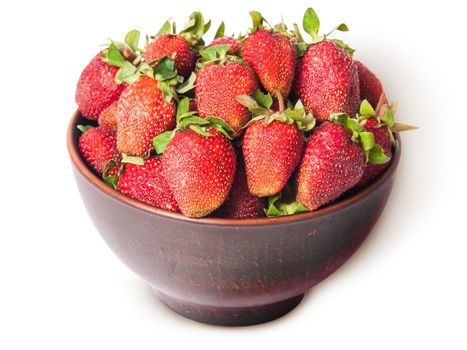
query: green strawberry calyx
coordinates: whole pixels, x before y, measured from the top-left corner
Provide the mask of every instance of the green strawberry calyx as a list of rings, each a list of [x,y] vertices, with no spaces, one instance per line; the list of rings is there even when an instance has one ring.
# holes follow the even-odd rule
[[[303,37],[297,24],[294,24],[294,28],[293,32],[296,39],[297,38],[296,46],[298,57],[302,57],[310,45],[313,45],[328,39],[329,36],[335,31],[347,32],[349,29],[345,23],[341,23],[333,28],[331,31],[326,34],[319,34],[320,25],[320,21],[318,16],[314,9],[310,7],[306,10],[302,21],[302,25],[305,32],[310,35],[312,40],[310,44],[306,43]],[[343,49],[351,56],[352,56],[355,50],[350,47],[343,41],[339,39],[329,39],[337,45]]]
[[[252,27],[248,33],[252,34],[259,30],[264,30],[269,32],[282,34],[292,40],[296,41],[298,40],[294,37],[295,33],[289,30],[287,26],[283,21],[283,20],[279,23],[273,26],[265,19],[259,11],[251,11],[249,12],[252,22]],[[263,24],[266,23],[267,27]]]
[[[271,108],[273,103],[273,99],[270,94],[264,94],[259,90],[250,95],[241,95],[236,97],[237,101],[244,106],[253,114],[253,118],[243,127],[246,128],[256,121],[264,120],[265,125],[269,125],[275,120],[283,122],[290,125],[295,123],[299,130],[306,131],[313,129],[316,124],[316,120],[311,112],[307,113],[301,101],[299,99],[294,106],[290,105],[284,111],[272,111]]]
[[[204,49],[199,52],[201,57],[198,62],[198,70],[208,65],[213,64],[218,64],[223,65],[227,62],[230,61],[242,64],[243,60],[239,57],[235,55],[228,53],[231,48],[231,44],[224,44],[220,45],[216,45]]]
[[[177,125],[175,129],[170,131],[167,131],[156,136],[153,140],[153,144],[157,154],[163,153],[166,147],[177,133],[182,131],[191,130],[205,137],[210,137],[214,136],[207,130],[214,129],[229,139],[232,139],[231,135],[233,131],[232,127],[222,119],[211,116],[208,116],[204,118],[199,117],[196,111],[189,111],[189,98],[185,97],[178,102],[176,118]]]
[[[310,211],[303,204],[297,201],[293,190],[293,186],[287,184],[283,190],[272,196],[268,197],[268,204],[265,210],[266,215],[269,217],[283,216],[296,214]]]
[[[119,172],[113,175],[109,175],[110,170],[116,166],[117,162],[115,160],[111,160],[106,163],[106,164],[103,171],[102,178],[105,183],[114,189],[117,190],[118,181],[119,179]]]
[[[134,67],[139,65],[142,59],[142,55],[143,49],[139,48],[140,34],[139,30],[133,29],[127,33],[125,37],[123,42],[113,41],[115,40],[110,39],[110,43],[107,48],[106,48],[100,52],[101,57],[110,65],[120,68],[119,72],[126,67],[130,66]],[[116,80],[117,84],[120,83]]]
[[[378,104],[375,110],[365,98],[361,103],[359,108],[359,112],[357,116],[359,122],[362,126],[366,123],[369,118],[376,118],[378,121],[377,128],[382,127],[386,127],[390,136],[391,141],[394,146],[395,142],[393,133],[398,132],[413,130],[417,129],[418,127],[411,125],[399,123],[395,122],[395,116],[397,108],[397,101],[395,101],[390,104],[387,101],[385,94],[381,94]]]
[[[352,133],[352,141],[360,144],[364,152],[366,162],[374,164],[383,164],[387,163],[390,159],[390,157],[386,156],[383,151],[381,146],[375,142],[374,135],[373,133],[365,130],[362,125],[357,118],[351,118],[348,114],[344,113],[334,113],[336,114],[331,114],[329,120],[334,123],[345,127],[349,129]]]
[[[185,26],[179,33],[178,35],[182,36],[190,45],[196,48],[200,47],[204,45],[203,35],[209,30],[211,25],[211,21],[205,22],[204,17],[200,11],[195,11],[190,15],[188,23]],[[176,27],[176,23],[173,21],[172,25],[168,19],[162,26],[159,30],[155,36],[151,36],[152,39],[162,34],[177,35]]]
[[[179,100],[179,94],[184,94],[193,89],[196,78],[196,75],[193,71],[189,78],[185,80],[183,77],[178,75],[175,67],[175,63],[174,59],[165,56],[159,59],[149,62],[141,62],[138,67],[136,67],[130,64],[126,64],[117,72],[116,79],[117,83],[121,83],[124,82],[130,84],[138,80],[143,76],[148,76],[157,80],[158,82],[158,86],[163,93],[164,99],[167,103],[171,103],[173,99],[177,101]]]
[[[82,133],[84,133],[90,129],[94,128],[94,126],[92,125],[85,125],[79,124],[76,126],[78,130]]]

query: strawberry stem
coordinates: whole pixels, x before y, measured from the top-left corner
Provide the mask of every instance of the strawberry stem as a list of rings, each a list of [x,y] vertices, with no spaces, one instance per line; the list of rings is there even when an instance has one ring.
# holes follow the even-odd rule
[[[282,95],[280,91],[277,91],[276,93],[276,97],[278,101],[279,107],[279,112],[284,112],[285,109],[284,104],[284,100]]]

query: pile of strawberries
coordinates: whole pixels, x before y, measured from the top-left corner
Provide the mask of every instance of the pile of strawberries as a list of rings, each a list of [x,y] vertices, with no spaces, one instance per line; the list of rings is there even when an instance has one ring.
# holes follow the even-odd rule
[[[202,38],[209,29],[211,21],[206,22],[200,12],[193,13],[184,29],[177,34],[175,25],[167,21],[155,36],[146,38],[145,48],[139,48],[140,33],[136,30],[129,31],[123,43],[112,41],[107,48],[97,54],[82,72],[77,86],[76,99],[81,114],[90,121],[89,125],[80,125],[79,148],[82,156],[93,170],[108,184],[125,195],[161,208],[197,218],[207,216],[235,218],[287,215],[316,209],[335,200],[351,189],[366,187],[386,169],[392,156],[393,133],[409,127],[394,123],[395,104],[390,105],[385,96],[381,82],[366,66],[352,58],[353,50],[341,40],[328,38],[334,30],[347,31],[347,25],[341,24],[325,35],[319,33],[319,18],[310,7],[303,17],[303,29],[312,37],[310,42],[305,41],[297,25],[290,31],[284,23],[271,27],[256,10],[249,13],[254,24],[248,34],[237,37],[224,36],[224,23],[218,28],[213,42],[206,46]]]

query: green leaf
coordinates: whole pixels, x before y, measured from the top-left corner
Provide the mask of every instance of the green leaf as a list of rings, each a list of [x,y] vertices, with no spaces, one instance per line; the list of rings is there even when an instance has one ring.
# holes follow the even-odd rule
[[[299,58],[303,57],[308,49],[308,44],[304,42],[300,43],[298,43],[294,45],[296,50],[297,56]]]
[[[231,133],[232,131],[233,133],[233,129],[228,123],[221,119],[213,116],[208,116],[204,119],[207,121],[213,124],[213,125],[217,125],[224,129],[226,131]]]
[[[114,160],[109,160],[111,161],[107,162],[104,168],[102,176],[104,182],[111,187],[116,190],[117,190],[118,178],[119,180],[118,174],[113,174],[115,175],[109,176],[108,174],[112,168],[116,165],[116,161]]]
[[[200,55],[204,58],[210,60],[214,60],[218,58],[222,58],[226,56],[227,52],[230,50],[231,46],[230,44],[225,44],[221,45],[215,45],[200,51]]]
[[[157,36],[161,34],[170,34],[171,30],[171,25],[169,20],[167,20],[162,26],[159,30],[156,35]]]
[[[228,139],[231,140],[233,139],[227,131],[220,126],[218,125],[212,125],[211,127],[216,130],[223,135]]]
[[[349,31],[349,30],[348,26],[344,23],[342,23],[336,27],[336,31],[337,30],[344,32]]]
[[[122,66],[117,72],[115,77],[115,81],[118,85],[124,82],[128,84],[130,84],[138,80],[140,76],[137,72],[137,68],[127,61],[124,61],[123,65]]]
[[[343,126],[349,128],[353,133],[362,131],[362,127],[356,119],[350,117],[345,113],[336,113],[330,115],[329,120],[335,123]]]
[[[258,89],[257,91],[252,94],[251,95],[252,98],[262,107],[269,110],[271,107],[273,103],[273,99],[269,93],[264,94],[261,90]]]
[[[352,57],[354,52],[355,52],[355,49],[354,49],[349,46],[343,41],[339,39],[332,39],[332,43],[333,42],[337,45],[343,49]]]
[[[314,10],[310,6],[306,11],[303,18],[303,27],[305,31],[306,32],[313,38],[315,38],[318,34],[318,33],[320,26],[320,21],[318,16]]]
[[[144,159],[140,157],[130,156],[124,153],[122,153],[122,158],[121,162],[123,163],[139,165],[141,166],[144,165]]]
[[[368,151],[372,149],[373,148],[375,144],[374,135],[372,132],[360,132],[359,135],[359,139],[361,144],[364,151]]]
[[[172,131],[167,131],[165,132],[160,134],[153,138],[153,145],[155,149],[157,154],[162,154],[164,151],[167,145],[169,144],[173,137],[175,133]]]
[[[205,29],[204,18],[201,12],[197,11],[191,14],[189,18],[190,18],[189,22],[187,24],[184,29],[179,33],[182,34],[188,35],[197,40],[202,38]]]
[[[404,124],[398,123],[394,123],[392,128],[390,129],[394,132],[400,132],[414,130],[418,129],[418,127],[416,126]]]
[[[180,94],[184,94],[191,90],[195,87],[196,75],[194,72],[192,72],[189,78],[182,83],[176,87],[176,92]]]
[[[374,144],[373,148],[369,151],[368,158],[368,162],[374,164],[383,164],[387,163],[390,159],[390,157],[387,157],[384,153],[380,145],[378,144]]]
[[[83,133],[84,133],[88,130],[94,127],[91,125],[83,125],[79,124],[78,126],[77,124],[77,129],[81,131]]]
[[[172,87],[168,82],[164,81],[159,81],[158,86],[159,88],[162,92],[163,93],[165,102],[169,104],[172,103],[172,99],[174,98],[174,94],[172,88]]]
[[[160,61],[154,68],[154,78],[161,82],[175,78],[177,75],[177,71],[176,73],[174,59],[167,57],[163,57]]]
[[[178,123],[181,117],[185,114],[189,112],[189,98],[187,97],[185,97],[179,101],[177,107],[176,119],[177,123]]]
[[[254,32],[260,29],[263,29],[263,23],[264,19],[261,13],[257,11],[250,11],[249,13],[252,20],[253,25],[252,26],[252,32]]]
[[[299,202],[295,200],[291,200],[287,201],[282,200],[282,192],[275,195],[268,198],[268,206],[265,211],[268,217],[280,216],[291,215],[295,214],[309,211],[304,205]]]
[[[114,41],[111,41],[111,43],[108,50],[107,61],[111,66],[122,67],[125,61],[119,49]]]
[[[211,20],[209,20],[204,26],[203,34],[207,33],[209,30],[211,26]]]
[[[254,98],[248,95],[240,95],[236,97],[237,101],[244,106],[247,107],[250,112],[257,116],[262,116],[270,114],[269,110],[266,109],[262,107],[258,104]]]
[[[381,120],[382,121],[390,128],[394,126],[394,116],[390,108],[386,108],[384,112],[380,118]]]
[[[141,62],[139,66],[137,68],[136,73],[140,75],[146,75],[152,78],[154,77],[154,72],[152,67],[146,62]]]
[[[305,41],[302,35],[298,25],[295,22],[294,24],[294,28],[293,32],[295,35],[299,44],[304,43],[305,43]]]
[[[359,110],[359,114],[366,117],[371,117],[376,116],[376,112],[375,111],[369,102],[365,99],[361,102]]]
[[[196,116],[188,116],[188,117],[181,119],[179,123],[181,127],[185,128],[186,127],[190,125],[209,125],[210,123],[209,121],[200,117]]]
[[[189,125],[189,128],[195,132],[203,136],[207,137],[211,137],[213,135],[198,125],[192,124],[193,125]]]
[[[134,52],[138,50],[139,41],[140,37],[140,32],[137,30],[132,30],[126,34],[124,41],[132,50]]]
[[[225,25],[222,21],[215,34],[215,35],[214,39],[223,38],[224,36],[225,29]]]

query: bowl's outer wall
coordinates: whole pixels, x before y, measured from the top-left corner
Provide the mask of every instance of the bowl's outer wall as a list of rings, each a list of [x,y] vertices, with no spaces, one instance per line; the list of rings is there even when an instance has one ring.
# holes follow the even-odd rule
[[[107,194],[92,183],[73,165],[73,169],[80,192],[88,212],[96,227],[108,245],[125,264],[157,290],[168,296],[194,304],[228,307],[246,307],[269,304],[301,294],[339,268],[358,248],[365,239],[382,213],[393,184],[395,171],[383,182],[363,199],[331,212],[294,221],[257,225],[242,225],[208,224],[182,220],[149,212],[127,204]]]

